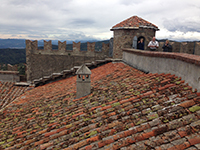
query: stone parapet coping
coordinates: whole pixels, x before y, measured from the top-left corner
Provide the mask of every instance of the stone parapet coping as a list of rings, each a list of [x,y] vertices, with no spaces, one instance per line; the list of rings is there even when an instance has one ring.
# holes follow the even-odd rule
[[[20,73],[17,71],[6,71],[0,70],[0,74],[13,74],[18,75]]]
[[[196,55],[189,54],[183,53],[166,52],[160,52],[140,50],[126,48],[122,48],[123,51],[125,51],[136,54],[137,55],[141,55],[151,57],[169,58],[174,59],[180,60],[188,63],[194,64],[198,66],[200,66],[200,56]]]

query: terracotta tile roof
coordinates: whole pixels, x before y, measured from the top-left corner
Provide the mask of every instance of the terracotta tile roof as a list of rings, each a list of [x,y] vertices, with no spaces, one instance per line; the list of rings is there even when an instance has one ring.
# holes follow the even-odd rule
[[[16,98],[26,91],[28,88],[29,87],[15,86],[16,85],[12,82],[1,82],[0,80],[0,110],[10,103]]]
[[[120,29],[139,29],[139,27],[146,28],[152,28],[156,30],[159,30],[157,26],[137,16],[133,16],[119,23],[114,26],[113,26],[111,30]]]
[[[195,91],[180,78],[170,74],[146,74],[122,63],[109,63],[100,67],[93,69],[91,78],[92,82],[92,94],[75,100],[76,77],[73,77],[38,87],[27,92],[3,110],[0,114],[0,147],[4,149],[60,149],[69,150],[78,149],[82,150],[97,149],[101,150],[106,149],[110,150],[123,149],[154,149],[158,150],[163,149],[185,149],[189,148],[200,149],[200,108],[199,104],[200,100],[200,94]]]

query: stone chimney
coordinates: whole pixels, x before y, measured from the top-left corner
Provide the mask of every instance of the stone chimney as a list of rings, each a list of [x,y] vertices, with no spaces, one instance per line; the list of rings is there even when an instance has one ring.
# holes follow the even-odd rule
[[[90,80],[91,73],[90,69],[84,64],[76,71],[77,77],[77,86],[76,90],[77,88],[76,98],[79,98],[87,95],[91,93],[91,78]]]

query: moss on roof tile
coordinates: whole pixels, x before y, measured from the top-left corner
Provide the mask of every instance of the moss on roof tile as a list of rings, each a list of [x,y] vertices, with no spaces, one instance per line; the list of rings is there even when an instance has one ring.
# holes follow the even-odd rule
[[[172,145],[179,142],[174,141],[183,138],[189,143],[193,142],[193,138],[189,139],[185,136],[199,135],[198,129],[199,109],[198,94],[182,82],[180,78],[166,74],[146,74],[128,66],[122,63],[109,63],[92,70],[91,81],[93,90],[91,94],[76,100],[76,77],[72,77],[42,86],[36,88],[26,92],[9,106],[0,112],[0,148],[27,149],[85,149],[89,148],[98,149],[135,148],[149,148],[148,144],[153,145],[152,149],[157,148],[163,148],[167,144]],[[183,128],[188,126],[193,132],[182,132]],[[172,136],[176,137],[171,139],[168,137]],[[161,139],[168,139],[165,142]],[[173,84],[176,82],[181,82],[178,84]],[[196,145],[190,145],[191,147]]]

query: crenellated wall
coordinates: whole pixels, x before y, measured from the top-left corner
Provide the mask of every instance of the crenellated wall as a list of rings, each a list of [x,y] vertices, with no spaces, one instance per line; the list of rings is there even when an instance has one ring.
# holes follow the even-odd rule
[[[172,52],[182,53],[186,53],[191,54],[200,55],[200,42],[195,41],[193,42],[170,42],[170,43],[172,46]],[[163,46],[165,42],[159,42],[159,46],[158,51],[163,51],[162,46]]]
[[[107,58],[109,53],[109,44],[102,43],[102,50],[100,51],[95,51],[95,42],[93,43],[88,42],[87,45],[87,51],[81,51],[80,47],[81,43],[79,42],[77,43],[73,42],[73,50],[67,50],[66,47],[66,41],[62,42],[58,41],[58,49],[56,50],[52,49],[52,45],[51,41],[44,41],[44,49],[38,49],[38,41],[34,41],[26,40],[26,49],[27,77],[27,81],[31,82],[35,79],[41,78],[42,77],[51,75],[52,73],[56,73],[61,72],[61,71],[70,69],[75,66],[79,66],[83,64],[84,63],[88,63],[97,60],[101,60]]]
[[[87,51],[82,51],[81,48],[81,44],[82,43],[78,42],[79,43],[73,42],[73,48],[72,50],[68,50],[66,45],[67,43],[66,41],[62,42],[58,40],[58,49],[52,49],[52,42],[50,41],[44,41],[44,48],[42,49],[38,49],[38,41],[34,41],[26,40],[26,49],[27,77],[27,81],[31,82],[35,79],[41,78],[42,77],[51,75],[53,73],[58,73],[62,71],[63,70],[67,70],[75,66],[79,66],[83,64],[84,63],[89,63],[96,60],[101,60],[106,58],[109,57],[109,51],[111,54],[112,50],[110,50],[109,44],[102,43],[102,46],[101,51],[95,51],[95,42],[91,43],[87,41]],[[172,52],[181,53],[186,53],[191,54],[200,55],[200,42],[171,42],[169,43],[173,46]],[[123,40],[125,44],[122,44],[124,48],[130,48],[132,47],[131,38],[128,38],[129,33],[123,38],[119,39]],[[137,36],[141,36],[145,37],[145,49],[147,49],[147,45],[149,40],[151,40],[147,34],[143,34],[143,29],[140,34],[138,32]],[[158,51],[163,52],[162,47],[164,44],[164,42],[159,42],[159,46]],[[119,46],[115,38],[115,42],[113,43],[113,47]],[[121,53],[117,53],[113,51],[114,55],[123,55]],[[119,34],[119,37],[121,37],[121,34]]]
[[[195,50],[194,54],[196,55],[200,55],[200,42],[195,42]]]
[[[95,42],[92,43],[88,42],[87,43],[87,51],[81,51],[81,42],[75,43],[77,42],[73,42],[73,50],[67,50],[66,47],[67,42],[66,41],[62,42],[58,41],[58,50],[52,49],[52,45],[51,41],[45,41],[44,39],[44,49],[38,49],[38,42],[37,40],[35,41],[26,40],[26,51],[27,53],[38,54],[59,55],[63,55],[78,56],[82,55],[80,56],[102,56],[106,55],[107,56],[109,52],[109,44],[102,43],[102,51],[95,51]]]

